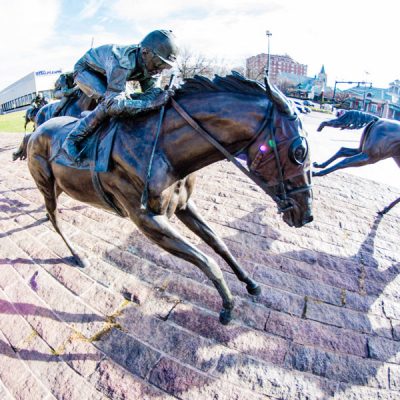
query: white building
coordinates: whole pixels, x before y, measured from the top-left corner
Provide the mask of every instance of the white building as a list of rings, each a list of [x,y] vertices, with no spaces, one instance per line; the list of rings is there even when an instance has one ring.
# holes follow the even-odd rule
[[[44,70],[32,72],[0,91],[0,108],[1,112],[6,112],[23,108],[31,103],[37,93],[42,92],[46,98],[51,99],[53,96],[54,83],[61,73],[61,69],[55,70]]]

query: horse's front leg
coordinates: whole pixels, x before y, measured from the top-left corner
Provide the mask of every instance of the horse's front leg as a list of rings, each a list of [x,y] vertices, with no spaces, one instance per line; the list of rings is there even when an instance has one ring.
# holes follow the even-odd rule
[[[400,196],[399,198],[395,200],[387,206],[382,210],[378,212],[379,215],[383,215],[387,213],[390,210],[397,204],[400,202]]]
[[[217,234],[204,220],[200,215],[195,205],[192,200],[189,200],[185,208],[176,212],[177,217],[190,229],[209,245],[218,254],[228,263],[239,280],[247,284],[247,290],[250,295],[259,295],[261,292],[260,286],[252,279],[248,275],[238,263],[225,244]]]
[[[346,158],[333,166],[318,172],[313,172],[312,176],[323,176],[337,170],[352,167],[356,167],[371,164],[371,161],[368,155],[364,153],[359,153],[351,157],[347,158]]]
[[[313,165],[314,168],[325,168],[331,163],[337,159],[343,157],[348,157],[353,156],[361,152],[360,151],[359,149],[349,148],[341,147],[338,152],[330,158],[324,162],[322,163],[318,163],[314,162]]]
[[[232,295],[226,283],[221,270],[217,263],[211,258],[199,250],[191,244],[172,227],[165,215],[155,215],[149,211],[138,215],[131,216],[131,219],[137,224],[139,228],[144,234],[161,247],[172,254],[188,261],[200,268],[213,283],[220,295],[223,301],[223,308],[220,313],[220,322],[224,324],[229,323],[232,318],[232,311],[234,304]]]

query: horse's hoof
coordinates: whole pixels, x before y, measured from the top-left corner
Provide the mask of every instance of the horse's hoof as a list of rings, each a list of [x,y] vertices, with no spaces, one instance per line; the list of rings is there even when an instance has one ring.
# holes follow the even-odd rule
[[[321,176],[319,172],[316,172],[312,171],[312,177],[316,177]]]
[[[74,260],[77,267],[80,268],[86,268],[90,266],[90,264],[88,260],[82,258],[75,254],[73,257],[73,261]]]
[[[257,283],[253,282],[246,285],[247,290],[250,295],[257,296],[261,294],[261,288]]]
[[[319,164],[317,162],[313,162],[312,166],[315,168],[320,168]]]
[[[223,308],[220,313],[219,320],[221,324],[226,325],[232,320],[232,310],[230,309]]]

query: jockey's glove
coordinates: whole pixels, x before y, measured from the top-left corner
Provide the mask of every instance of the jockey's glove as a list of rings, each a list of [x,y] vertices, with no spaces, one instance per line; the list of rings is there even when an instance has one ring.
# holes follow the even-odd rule
[[[160,90],[155,91],[151,91],[151,93],[146,93],[140,96],[138,96],[136,100],[114,98],[114,100],[111,105],[107,109],[107,111],[110,116],[119,116],[123,114],[132,116],[139,113],[157,109],[161,107],[166,104],[173,93],[169,90]]]

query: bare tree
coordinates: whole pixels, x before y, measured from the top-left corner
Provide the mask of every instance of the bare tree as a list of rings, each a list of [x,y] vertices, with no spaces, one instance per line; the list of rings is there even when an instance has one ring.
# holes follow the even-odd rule
[[[198,75],[207,76],[205,77],[211,78],[215,75],[219,75],[224,76],[231,72],[232,68],[222,59],[216,57],[210,58],[200,53],[197,53],[188,47],[182,49],[177,61],[177,69],[182,80]]]
[[[180,76],[182,80],[193,77],[195,75],[200,75],[209,76],[213,74],[213,65],[212,60],[203,55],[199,53],[194,53],[190,48],[185,47],[181,51],[177,61],[177,67]]]
[[[265,67],[263,66],[258,67],[260,68],[247,68],[246,71],[246,77],[253,80],[259,81],[263,81],[265,73]]]

